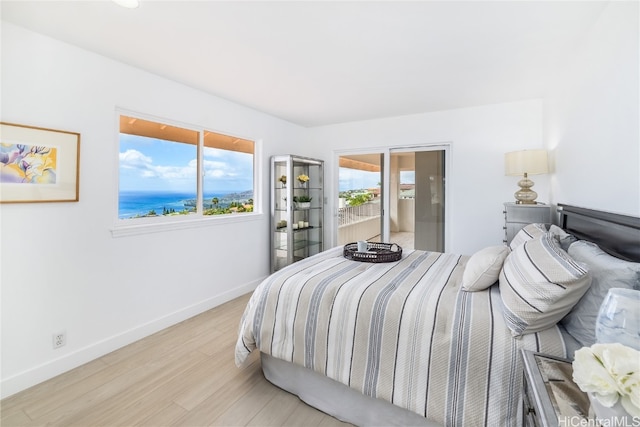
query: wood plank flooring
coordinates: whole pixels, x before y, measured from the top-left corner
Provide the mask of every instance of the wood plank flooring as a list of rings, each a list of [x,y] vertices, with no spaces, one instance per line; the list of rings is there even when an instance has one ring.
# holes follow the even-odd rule
[[[254,352],[247,367],[238,370],[234,363],[234,349],[239,321],[250,295],[245,295],[127,346],[52,379],[0,401],[0,425],[4,427],[69,426],[267,426],[349,426],[307,405],[294,396],[272,385],[262,375],[258,353]]]

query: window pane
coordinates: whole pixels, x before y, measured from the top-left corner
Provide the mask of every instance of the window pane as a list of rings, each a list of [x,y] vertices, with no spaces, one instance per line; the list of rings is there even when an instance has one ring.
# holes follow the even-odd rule
[[[254,141],[247,140],[205,130],[203,157],[204,178],[203,185],[203,214],[208,215],[240,213],[253,211],[254,187]]]
[[[120,116],[119,159],[119,194],[118,217],[123,219],[177,215],[195,212],[197,195],[197,153],[199,132],[155,122],[124,116]]]

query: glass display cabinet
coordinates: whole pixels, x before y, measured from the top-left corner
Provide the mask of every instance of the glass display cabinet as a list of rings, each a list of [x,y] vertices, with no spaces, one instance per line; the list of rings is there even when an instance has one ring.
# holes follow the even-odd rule
[[[292,263],[323,251],[323,205],[324,201],[323,180],[323,161],[291,155],[272,156],[271,166],[271,272],[276,271]]]

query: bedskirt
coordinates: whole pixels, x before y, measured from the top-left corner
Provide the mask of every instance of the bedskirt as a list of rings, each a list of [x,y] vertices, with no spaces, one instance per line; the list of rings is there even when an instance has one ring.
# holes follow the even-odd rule
[[[380,399],[376,399],[366,396],[347,386],[311,370],[298,365],[275,358],[261,352],[262,369],[266,379],[273,384],[297,396],[303,401],[311,406],[340,420],[361,427],[442,427],[442,425],[433,422],[415,413]]]

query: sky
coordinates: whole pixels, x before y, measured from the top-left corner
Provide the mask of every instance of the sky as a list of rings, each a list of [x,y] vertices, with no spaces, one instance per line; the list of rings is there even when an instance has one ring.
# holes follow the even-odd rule
[[[120,191],[155,191],[196,193],[197,159],[197,146],[189,144],[165,141],[157,139],[126,134],[120,134],[120,148],[119,152],[120,170]],[[244,191],[253,189],[253,156],[249,154],[205,147],[204,152],[204,194],[231,191]]]

